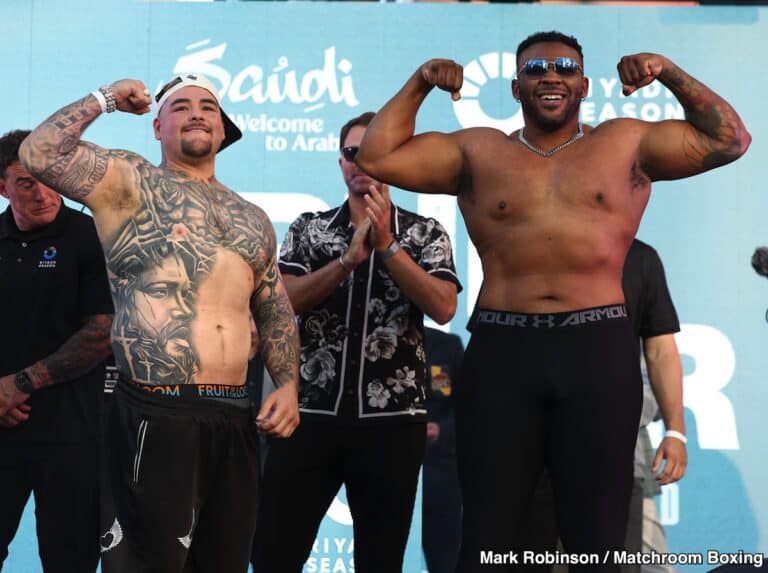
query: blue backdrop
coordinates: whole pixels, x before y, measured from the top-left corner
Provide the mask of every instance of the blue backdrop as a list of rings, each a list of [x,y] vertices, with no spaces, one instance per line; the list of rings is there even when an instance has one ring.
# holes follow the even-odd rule
[[[685,480],[666,489],[660,504],[672,551],[702,553],[709,549],[768,552],[768,470],[764,422],[768,393],[765,386],[768,285],[748,264],[754,247],[768,241],[762,217],[768,210],[766,153],[764,100],[768,86],[763,55],[768,39],[768,9],[707,7],[686,8],[511,5],[322,3],[264,3],[233,0],[201,3],[142,0],[4,0],[0,5],[0,36],[5,82],[0,109],[0,131],[34,126],[54,110],[102,85],[124,77],[142,78],[153,90],[176,71],[195,70],[207,73],[222,90],[224,107],[245,132],[244,139],[221,155],[217,168],[219,180],[269,211],[280,239],[298,212],[339,204],[346,193],[337,165],[338,129],[347,119],[366,110],[377,110],[422,62],[433,57],[449,57],[464,65],[467,81],[459,103],[438,92],[427,98],[416,129],[450,131],[474,125],[493,125],[509,132],[521,125],[520,111],[508,88],[515,71],[514,48],[524,36],[543,29],[557,29],[577,36],[584,47],[586,72],[591,78],[591,93],[582,106],[582,121],[593,124],[619,115],[647,119],[682,118],[682,109],[662,85],[653,84],[630,97],[622,97],[614,66],[622,55],[642,51],[660,52],[721,93],[740,113],[755,139],[747,155],[732,165],[688,180],[656,184],[639,236],[656,247],[662,256],[683,327],[677,341],[684,359],[690,466]],[[395,202],[439,218],[453,235],[457,268],[466,287],[450,329],[466,338],[464,325],[481,280],[479,263],[452,198],[393,192]],[[96,120],[86,137],[103,146],[129,149],[159,161],[150,118],[116,114]],[[345,516],[343,499],[326,520],[307,571],[351,571],[351,529]],[[11,552],[9,571],[38,571],[32,530],[26,521]],[[405,572],[420,572],[419,520],[414,523]],[[702,571],[711,567],[679,566],[683,571]]]

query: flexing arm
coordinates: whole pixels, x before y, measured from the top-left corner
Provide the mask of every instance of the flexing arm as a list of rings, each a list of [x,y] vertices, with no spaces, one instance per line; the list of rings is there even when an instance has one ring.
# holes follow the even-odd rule
[[[25,371],[29,377],[35,390],[54,384],[71,381],[78,378],[89,371],[111,353],[110,342],[110,330],[113,316],[105,313],[89,317],[83,326],[68,339],[56,352],[26,368]],[[0,378],[0,417],[26,401],[30,394],[19,391],[15,384],[15,373]]]
[[[667,430],[672,430],[685,434],[682,388],[682,370],[679,353],[672,333],[643,339],[643,344],[649,378]],[[659,446],[652,465],[654,473],[660,468],[662,460],[666,460],[665,466],[657,478],[662,485],[675,482],[683,477],[687,464],[687,456],[685,444],[680,440],[670,437],[663,440]]]
[[[100,204],[105,191],[120,177],[121,163],[118,154],[81,140],[83,132],[102,112],[99,102],[93,95],[88,95],[56,112],[37,127],[23,142],[19,151],[19,158],[24,166],[34,177],[68,197],[85,204],[95,211]],[[111,85],[118,110],[138,114],[149,113],[151,100],[142,83],[137,80],[122,80]]]
[[[276,242],[272,228],[268,220],[262,226],[265,230],[264,242],[267,261],[265,268],[258,279],[252,302],[252,312],[259,338],[259,352],[270,375],[277,389],[263,403],[257,419],[261,429],[270,434],[281,437],[289,437],[298,425],[299,421],[298,403],[299,357],[299,337],[294,313],[276,263]],[[266,219],[263,213],[259,215]]]
[[[751,137],[739,116],[730,104],[706,86],[688,74],[666,58],[656,54],[643,53],[623,57],[617,65],[625,96],[657,79],[674,93],[686,112],[686,121],[672,120],[648,124],[648,128],[640,144],[640,160],[644,170],[654,180],[686,177],[730,163],[745,153],[751,141]]]
[[[295,313],[301,313],[310,310],[328,298],[331,294],[348,275],[353,270],[370,256],[371,249],[367,241],[367,237],[371,223],[367,218],[362,225],[356,229],[347,252],[342,255],[343,264],[337,259],[330,262],[323,267],[312,272],[301,276],[285,275],[284,280],[286,289]]]
[[[423,312],[439,324],[445,324],[453,318],[457,305],[457,288],[455,284],[430,274],[421,267],[405,252],[401,249],[392,256],[385,260],[384,264],[403,293]],[[394,239],[389,231],[391,214],[388,189],[384,188],[383,192],[379,192],[372,184],[369,189],[370,193],[365,196],[367,205],[366,209],[371,221],[371,245],[379,253],[385,252]]]
[[[435,86],[452,93],[453,100],[458,98],[463,79],[463,71],[461,66],[449,60],[430,60],[418,69],[395,96],[378,112],[367,129],[355,161],[367,173],[376,179],[402,188],[420,192],[457,194],[459,179],[464,164],[457,134],[426,133],[414,137],[416,114],[427,95]]]

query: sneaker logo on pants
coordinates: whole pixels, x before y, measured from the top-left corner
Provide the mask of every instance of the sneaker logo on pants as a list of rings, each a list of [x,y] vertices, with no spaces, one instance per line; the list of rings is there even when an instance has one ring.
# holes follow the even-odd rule
[[[110,529],[100,538],[101,552],[102,554],[116,547],[123,539],[123,531],[116,517]]]

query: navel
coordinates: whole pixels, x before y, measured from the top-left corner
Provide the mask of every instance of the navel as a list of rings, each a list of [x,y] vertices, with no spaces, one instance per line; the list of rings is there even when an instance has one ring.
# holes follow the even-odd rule
[[[499,209],[502,210],[506,209],[507,204],[506,203],[505,201],[500,201],[498,205]]]
[[[604,195],[602,192],[598,192],[595,197],[598,202],[602,203],[604,200]]]

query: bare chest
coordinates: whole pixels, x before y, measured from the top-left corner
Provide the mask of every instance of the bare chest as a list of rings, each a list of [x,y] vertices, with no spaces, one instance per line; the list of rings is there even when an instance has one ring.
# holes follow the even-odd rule
[[[476,158],[472,163],[471,185],[460,193],[460,203],[465,216],[492,222],[510,223],[540,218],[556,221],[558,216],[584,215],[591,218],[603,215],[615,215],[633,218],[641,214],[650,193],[650,182],[633,158],[581,144],[565,149],[550,157],[541,157],[521,145],[512,143],[501,153],[497,153],[493,161],[485,157]]]
[[[254,270],[260,267],[259,232],[253,223],[248,204],[232,193],[208,189],[204,186],[167,184],[144,193],[140,207],[123,222],[106,246],[105,253],[111,269],[130,272],[155,264],[172,253],[187,260],[197,273],[209,274],[223,250],[236,255]]]

